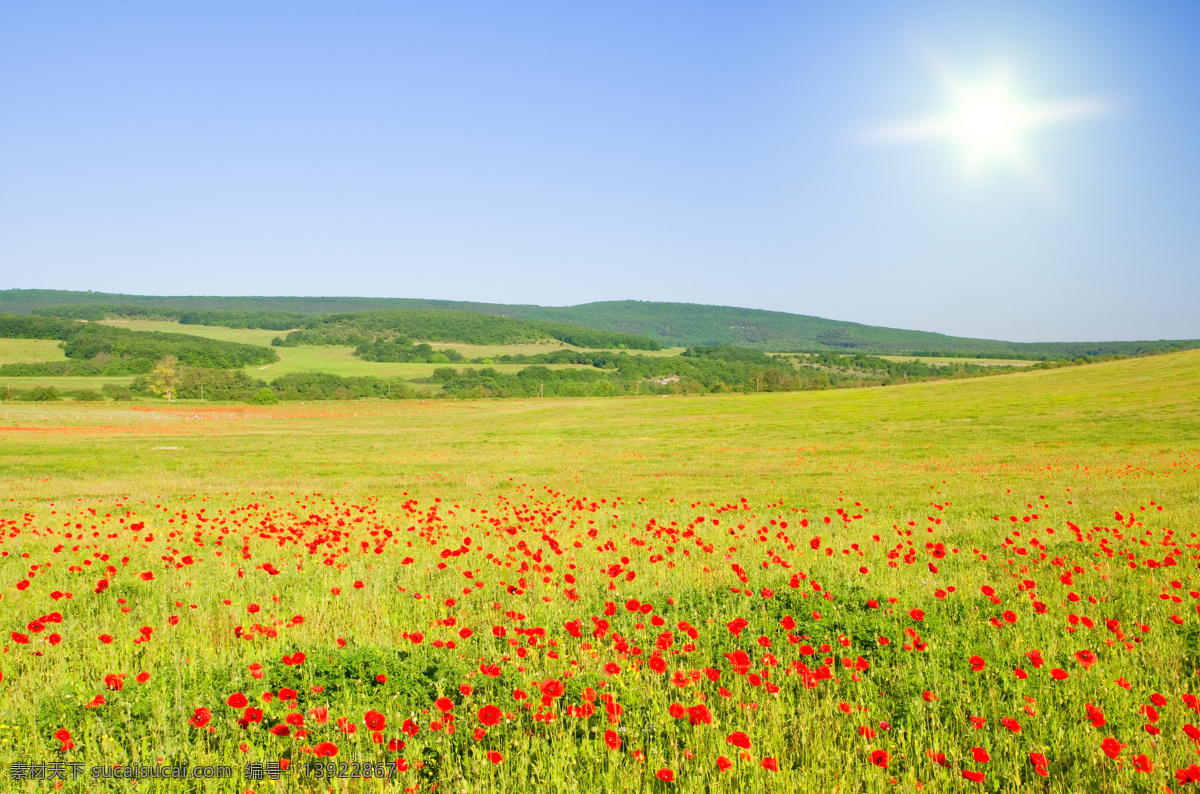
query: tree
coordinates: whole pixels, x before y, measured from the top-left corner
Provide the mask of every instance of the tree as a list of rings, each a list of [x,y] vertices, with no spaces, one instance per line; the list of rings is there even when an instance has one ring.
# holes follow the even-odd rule
[[[177,356],[168,354],[159,360],[152,371],[150,388],[154,393],[165,396],[167,400],[171,401],[180,379],[180,375]]]

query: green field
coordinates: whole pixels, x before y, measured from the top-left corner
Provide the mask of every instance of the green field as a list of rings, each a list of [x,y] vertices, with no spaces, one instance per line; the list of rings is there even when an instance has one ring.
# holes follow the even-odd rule
[[[19,339],[0,338],[0,364],[21,363],[30,363],[65,360],[65,355],[58,342],[53,340]]]
[[[279,376],[296,372],[325,372],[345,377],[362,376],[417,378],[428,378],[441,364],[404,363],[387,363],[363,361],[353,356],[354,347],[338,346],[274,347],[281,360],[277,363],[261,367],[254,366],[244,369],[251,377],[269,381]],[[184,333],[227,341],[264,345],[269,345],[272,338],[287,334],[283,332],[257,329],[235,329],[211,326],[187,325],[174,322],[139,320],[124,321],[114,320],[103,323],[134,330]],[[433,343],[435,349],[453,348],[468,359],[507,355],[532,355],[560,350],[584,350],[570,345],[554,344],[474,345]],[[497,371],[514,373],[527,366],[518,364],[493,364]],[[635,351],[640,354],[660,356],[679,355],[681,348],[658,351]],[[550,365],[551,369],[586,368],[582,365]],[[0,378],[0,385],[7,379]]]
[[[1186,726],[1200,721],[1189,701],[1200,665],[1196,533],[1200,532],[1200,353],[1191,352],[988,378],[818,392],[625,399],[375,402],[260,407],[16,405],[0,428],[0,480],[4,486],[0,605],[12,638],[0,667],[0,760],[231,764],[235,777],[196,790],[276,790],[243,777],[246,762],[294,763],[288,790],[394,790],[369,779],[299,779],[300,764],[362,761],[392,769],[402,787],[444,791],[1160,791],[1197,757]],[[116,781],[73,790],[128,790]]]

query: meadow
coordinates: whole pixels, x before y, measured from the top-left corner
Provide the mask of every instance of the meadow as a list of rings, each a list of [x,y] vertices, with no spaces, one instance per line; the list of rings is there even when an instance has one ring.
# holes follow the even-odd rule
[[[231,764],[231,780],[140,781],[138,790],[683,791],[1186,791],[1200,781],[1198,517],[1200,498],[1200,353],[1187,352],[991,378],[798,393],[593,399],[370,402],[259,407],[192,404],[12,406],[0,432],[0,611],[8,626],[0,670],[0,762]],[[246,778],[247,763],[278,765],[282,783]],[[70,780],[64,790],[124,789],[128,782]],[[42,791],[51,783],[26,780],[10,788]]]

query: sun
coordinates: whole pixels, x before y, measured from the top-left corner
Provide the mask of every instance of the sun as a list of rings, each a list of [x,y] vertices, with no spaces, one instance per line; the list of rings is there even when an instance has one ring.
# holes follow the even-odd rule
[[[947,141],[957,146],[961,153],[965,177],[976,177],[999,168],[1014,170],[1039,186],[1045,187],[1045,179],[1034,165],[1027,139],[1037,128],[1104,114],[1111,108],[1110,102],[1094,99],[1076,99],[1049,101],[1032,101],[1022,98],[1005,69],[996,69],[988,79],[972,83],[947,67],[940,67],[939,75],[950,96],[950,109],[940,114],[880,126],[866,132],[868,140],[887,143],[929,140]]]
[[[1020,106],[1004,96],[984,95],[970,100],[961,108],[958,114],[960,134],[966,144],[971,148],[984,153],[1009,149],[1014,143],[1020,126],[1021,112]]]

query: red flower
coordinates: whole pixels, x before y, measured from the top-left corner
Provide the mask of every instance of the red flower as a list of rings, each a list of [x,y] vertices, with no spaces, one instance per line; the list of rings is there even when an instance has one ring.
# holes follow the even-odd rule
[[[386,723],[384,715],[377,711],[372,711],[366,712],[364,720],[367,727],[372,731],[380,731],[384,730]]]
[[[923,692],[922,698],[927,702],[934,702],[938,699],[937,695],[927,690]]]
[[[338,749],[335,744],[328,742],[321,742],[313,748],[313,753],[318,757],[332,757],[337,755]]]
[[[732,762],[727,757],[721,756],[717,760],[717,765],[720,771],[724,772],[732,767]]]
[[[148,672],[142,671],[136,678],[137,683],[144,684],[149,681],[150,675]]]
[[[440,711],[444,713],[450,712],[454,707],[453,703],[449,698],[443,697],[434,702],[435,707]]]
[[[974,672],[979,672],[983,670],[986,664],[982,657],[976,655],[971,657],[968,661]]]
[[[1021,733],[1021,727],[1017,720],[1010,717],[1002,718],[1001,723],[1013,733]]]
[[[772,757],[766,757],[761,761],[762,768],[774,772],[778,772],[778,763],[776,758]]]
[[[986,776],[985,773],[969,770],[962,770],[962,777],[973,782],[983,782]]]
[[[1070,675],[1064,670],[1060,668],[1053,668],[1051,671],[1051,675],[1055,680],[1060,681],[1066,680]]]
[[[1101,744],[1101,750],[1113,760],[1117,759],[1121,751],[1126,745],[1122,744],[1112,737],[1107,737]]]
[[[665,782],[673,782],[675,778],[674,772],[666,768],[664,768],[659,770],[656,774],[657,778]]]
[[[880,749],[875,749],[870,755],[869,759],[872,764],[883,769],[887,769],[890,762],[890,755],[887,751]]]
[[[208,725],[211,719],[211,713],[209,709],[203,707],[199,707],[195,709],[193,717],[188,720],[188,724],[198,728],[202,728]]]
[[[54,733],[55,738],[63,745],[59,749],[60,752],[64,752],[75,747],[70,732],[65,729],[60,729]]]
[[[120,675],[110,673],[104,677],[104,683],[108,689],[114,691],[119,691],[123,689],[123,681]]]
[[[924,617],[924,613],[921,609],[913,608],[908,613],[912,620],[917,621],[923,621]]]
[[[1097,662],[1097,657],[1089,650],[1082,650],[1074,654],[1074,658],[1083,666],[1085,670]]]
[[[1095,707],[1091,702],[1085,704],[1087,719],[1091,722],[1092,726],[1097,728],[1102,727],[1106,724],[1105,716],[1101,710]]]
[[[543,682],[540,686],[543,695],[553,698],[561,697],[565,691],[563,684],[559,681],[554,679],[550,679]]]
[[[616,732],[612,730],[606,730],[604,737],[606,745],[612,750],[617,750],[621,747],[622,741]]]
[[[247,699],[243,693],[238,692],[231,695],[227,700],[227,705],[233,708],[238,709],[246,707],[248,703]]]
[[[498,764],[503,761],[503,757],[500,752],[494,751],[489,751],[487,754],[487,758],[490,763],[494,764]]]
[[[1153,771],[1153,765],[1151,759],[1144,754],[1140,754],[1133,757],[1134,768],[1139,772],[1145,773],[1149,773]]]
[[[618,674],[621,670],[620,666],[611,662],[605,665],[604,670],[607,675],[614,675]]]
[[[1030,752],[1030,761],[1035,766],[1044,767],[1048,767],[1048,760],[1043,754],[1036,752]]]
[[[992,759],[985,749],[978,747],[974,747],[972,750],[972,755],[975,762],[980,763],[987,763]]]
[[[496,705],[487,705],[480,709],[478,713],[478,718],[481,723],[486,726],[493,726],[499,723],[502,716],[501,710]]]
[[[751,746],[750,738],[744,732],[739,731],[731,733],[727,737],[727,743],[740,748],[748,750]]]
[[[101,634],[98,638],[101,643],[106,644],[111,644],[113,641],[113,636],[105,634]],[[14,634],[14,640],[16,637]]]

